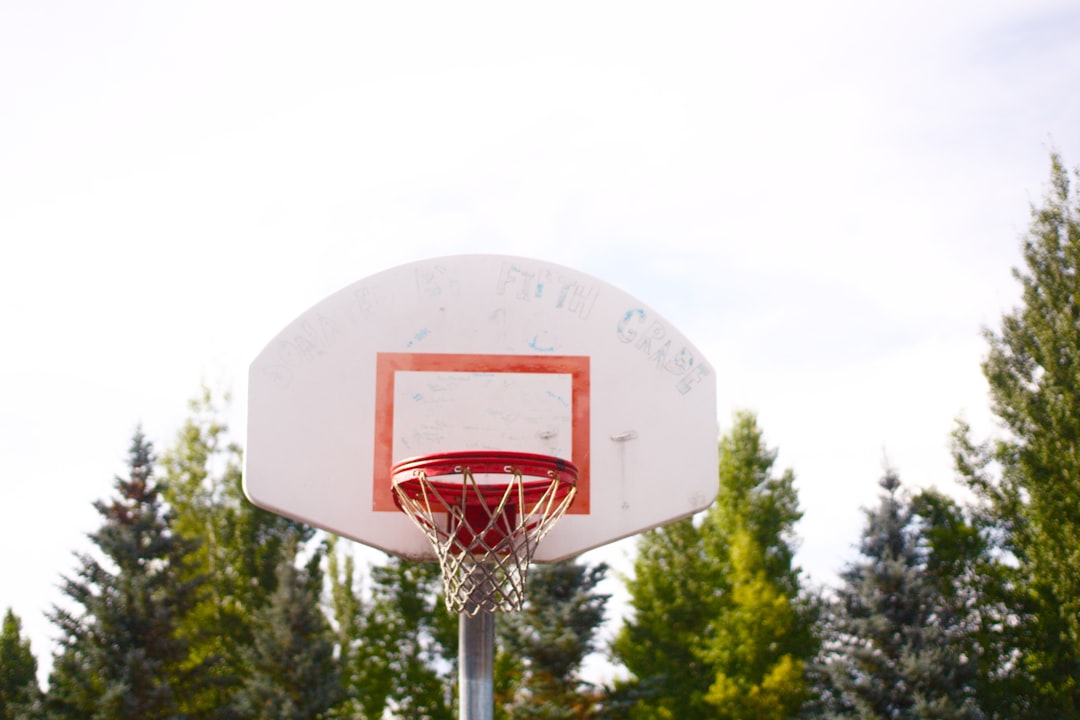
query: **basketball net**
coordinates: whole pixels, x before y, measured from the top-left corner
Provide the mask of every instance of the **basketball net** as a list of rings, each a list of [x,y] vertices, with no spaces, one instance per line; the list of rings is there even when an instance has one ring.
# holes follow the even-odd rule
[[[577,468],[568,461],[550,456],[492,451],[477,451],[429,455],[400,462],[392,468],[395,503],[428,538],[440,563],[447,609],[471,617],[482,612],[519,611],[524,603],[527,572],[537,545],[567,510],[576,494]]]

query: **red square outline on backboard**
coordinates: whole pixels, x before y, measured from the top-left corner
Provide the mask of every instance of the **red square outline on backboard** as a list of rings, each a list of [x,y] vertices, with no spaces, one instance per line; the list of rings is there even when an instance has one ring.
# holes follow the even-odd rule
[[[588,514],[590,505],[590,416],[589,412],[590,382],[589,356],[552,356],[417,353],[378,353],[376,367],[375,424],[373,482],[373,510],[378,511],[400,511],[394,502],[391,484],[395,373],[403,371],[570,374],[572,387],[572,461],[579,470],[576,496],[568,512],[574,514]]]

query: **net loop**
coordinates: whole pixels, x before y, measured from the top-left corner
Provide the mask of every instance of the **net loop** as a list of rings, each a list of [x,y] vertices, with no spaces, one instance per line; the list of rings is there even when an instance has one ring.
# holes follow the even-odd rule
[[[538,544],[570,506],[575,495],[578,471],[574,464],[558,457],[498,451],[470,451],[428,455],[399,462],[392,470],[394,498],[398,506],[428,538],[439,560],[448,610],[472,617],[481,612],[518,611],[524,606],[526,574]]]

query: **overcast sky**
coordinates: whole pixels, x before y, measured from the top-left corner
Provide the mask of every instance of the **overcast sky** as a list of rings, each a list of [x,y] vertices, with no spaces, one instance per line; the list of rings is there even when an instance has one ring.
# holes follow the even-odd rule
[[[795,470],[804,512],[799,560],[813,581],[828,583],[850,555],[886,461],[909,486],[951,487],[948,433],[959,414],[991,431],[979,362],[985,347],[980,336],[1018,297],[1011,275],[1032,202],[1041,198],[1055,147],[1071,167],[1080,164],[1080,6],[1071,0],[628,3],[83,3],[42,1],[0,3],[0,514],[0,609],[14,607],[45,666],[56,634],[44,616],[99,520],[90,503],[109,496],[139,422],[160,451],[169,445],[200,385],[233,391],[230,426],[244,439],[246,366],[284,324],[334,291],[382,269],[446,253],[507,253],[566,264],[622,288],[659,311],[704,351],[718,371],[718,415],[723,432],[736,408],[754,409],[781,466]]]

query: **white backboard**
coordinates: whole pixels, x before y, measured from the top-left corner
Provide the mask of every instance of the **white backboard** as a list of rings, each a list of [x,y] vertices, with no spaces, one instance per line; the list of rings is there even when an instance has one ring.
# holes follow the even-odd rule
[[[535,560],[552,562],[697,512],[711,504],[717,492],[717,435],[715,373],[700,352],[656,312],[623,291],[580,272],[538,260],[504,256],[478,255],[435,258],[395,268],[355,282],[304,312],[272,339],[250,366],[245,491],[255,504],[406,558],[434,559],[424,537],[392,503],[389,467],[404,458],[433,452],[490,449],[547,454],[571,460],[580,468],[579,492],[570,510],[539,546]]]

